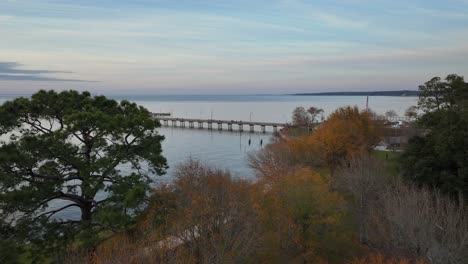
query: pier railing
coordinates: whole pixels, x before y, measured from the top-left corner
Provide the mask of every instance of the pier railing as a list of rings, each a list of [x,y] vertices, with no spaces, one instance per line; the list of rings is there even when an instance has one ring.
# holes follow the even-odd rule
[[[254,132],[256,127],[260,127],[262,133],[267,133],[267,127],[272,127],[273,132],[277,132],[279,128],[287,127],[289,125],[287,123],[265,122],[249,121],[231,120],[207,119],[182,118],[162,116],[160,115],[153,115],[153,117],[159,120],[163,126],[183,127],[194,128],[203,128],[212,129],[233,131],[235,125],[238,131],[244,131],[244,126],[248,126],[250,132]]]
[[[237,131],[244,131],[244,126],[248,126],[248,130],[251,132],[255,132],[255,127],[260,127],[262,133],[266,133],[268,128],[272,128],[272,132],[277,132],[279,128],[289,127],[290,125],[288,123],[266,122],[252,121],[230,120],[211,119],[185,118],[172,117],[167,115],[161,114],[153,114],[154,118],[159,120],[163,126],[197,128],[203,129],[204,128],[212,130],[212,129],[234,131],[234,128],[237,127]],[[413,118],[397,116],[392,117],[384,116],[375,116],[374,118],[377,120],[384,120],[392,122],[399,122],[397,121],[410,122],[415,120]]]

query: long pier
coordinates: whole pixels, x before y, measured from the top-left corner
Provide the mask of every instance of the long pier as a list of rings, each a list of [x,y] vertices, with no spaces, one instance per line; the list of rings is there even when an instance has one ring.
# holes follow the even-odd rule
[[[247,121],[226,120],[208,119],[179,118],[175,117],[170,117],[158,115],[153,115],[154,118],[159,120],[163,126],[197,128],[201,129],[205,128],[210,130],[214,129],[215,124],[217,130],[222,130],[226,129],[229,131],[234,131],[234,127],[237,127],[237,131],[244,132],[244,126],[248,126],[250,132],[255,132],[255,126],[260,127],[262,133],[267,133],[267,127],[273,127],[273,132],[277,132],[279,128],[285,127],[288,125],[285,123],[265,122]]]
[[[255,127],[260,127],[262,133],[267,133],[267,127],[272,127],[273,132],[277,132],[278,128],[282,128],[290,126],[290,125],[286,123],[266,122],[249,121],[229,120],[187,118],[171,117],[169,113],[153,113],[153,118],[158,119],[163,126],[168,126],[186,128],[186,127],[191,128],[207,129],[211,130],[215,129],[219,130],[223,130],[234,131],[234,128],[237,127],[237,131],[244,132],[244,126],[248,126],[250,132],[255,132]],[[402,117],[398,116],[394,117],[376,116],[375,119],[378,120],[385,120],[391,122],[395,122],[402,121],[409,122],[414,120],[407,117]]]

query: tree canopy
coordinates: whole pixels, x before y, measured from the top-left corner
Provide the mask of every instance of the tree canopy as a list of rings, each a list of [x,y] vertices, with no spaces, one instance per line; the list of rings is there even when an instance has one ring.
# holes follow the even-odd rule
[[[450,74],[443,81],[437,76],[419,87],[421,91],[418,106],[422,113],[418,118],[417,124],[425,133],[411,139],[402,159],[403,175],[419,184],[438,188],[445,192],[455,195],[462,193],[468,198],[468,85],[461,76]]]
[[[49,241],[43,245],[57,246],[66,245],[61,239],[92,241],[102,230],[117,230],[130,224],[143,208],[152,175],[163,175],[167,167],[165,159],[162,155],[161,142],[164,138],[155,129],[160,125],[145,108],[124,100],[120,102],[101,96],[92,96],[87,92],[68,91],[60,92],[40,90],[30,98],[20,98],[6,102],[0,106],[0,135],[4,139],[0,144],[0,215],[1,225],[9,232],[2,232],[1,238],[24,242]],[[72,217],[65,213],[73,210]]]
[[[326,163],[332,171],[338,165],[345,160],[351,159],[357,155],[368,152],[374,148],[381,140],[382,128],[382,124],[377,121],[372,119],[372,113],[365,111],[361,111],[356,107],[344,107],[338,109],[330,115],[325,123],[319,127],[311,137],[312,145],[318,146],[318,150],[319,155]]]
[[[293,125],[298,126],[307,126],[311,125],[316,122],[320,121],[318,116],[321,116],[323,122],[323,109],[314,106],[310,107],[306,110],[304,107],[300,106],[294,109],[292,115],[292,121]]]
[[[307,126],[310,122],[310,117],[308,113],[304,107],[300,106],[301,107],[297,107],[293,110],[292,117],[292,123],[297,126]]]

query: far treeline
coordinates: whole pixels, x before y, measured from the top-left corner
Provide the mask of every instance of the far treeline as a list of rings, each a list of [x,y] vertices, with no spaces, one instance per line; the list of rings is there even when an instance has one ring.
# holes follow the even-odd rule
[[[146,109],[125,101],[118,103],[101,96],[92,97],[89,93],[42,91],[28,99],[20,98],[0,106],[0,134],[10,139],[0,145],[0,263],[255,263],[444,264],[468,264],[468,114],[468,85],[460,75],[450,75],[443,79],[435,77],[419,87],[419,103],[414,108],[415,121],[407,125],[415,127],[416,133],[402,152],[383,152],[374,150],[383,140],[383,131],[391,124],[375,117],[375,113],[350,106],[337,109],[322,124],[316,125],[324,111],[314,106],[303,107],[293,113],[293,119],[306,128],[308,133],[296,135],[283,131],[272,143],[249,155],[249,163],[256,173],[255,182],[234,177],[227,171],[211,167],[199,160],[189,160],[178,165],[174,171],[175,180],[167,185],[151,186],[151,178],[164,173],[167,168],[160,144],[164,138],[157,134],[158,121],[152,119]],[[60,209],[74,207],[79,217],[71,219],[60,217]],[[69,201],[59,206],[48,203],[56,199]],[[125,173],[119,169],[123,164],[132,170]]]
[[[293,94],[291,95],[304,96],[357,96],[419,96],[420,92],[421,91],[415,90],[398,90],[394,91],[367,91],[345,92],[330,92],[308,93],[299,93]]]

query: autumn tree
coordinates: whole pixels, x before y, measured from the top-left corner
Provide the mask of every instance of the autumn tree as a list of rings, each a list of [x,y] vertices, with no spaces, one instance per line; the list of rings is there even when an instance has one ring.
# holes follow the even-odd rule
[[[258,179],[263,180],[273,181],[278,178],[283,176],[293,169],[297,165],[298,161],[295,156],[292,150],[290,142],[278,141],[267,145],[263,148],[255,152],[248,153],[248,157],[249,165],[255,172]]]
[[[254,188],[249,182],[232,178],[229,172],[212,168],[196,160],[190,160],[177,166],[175,170],[176,179],[173,185],[175,196],[175,208],[168,216],[167,226],[168,232],[180,242],[180,247],[176,250],[176,254],[192,256],[197,263],[242,263],[252,255],[257,247],[257,229],[252,188]]]
[[[306,167],[294,169],[268,183],[258,201],[258,214],[261,232],[259,238],[261,246],[254,263],[342,263],[349,255],[352,248],[353,234],[346,223],[347,211],[344,205],[344,201],[338,193],[330,191],[329,183],[318,173]]]
[[[40,91],[29,98],[20,98],[6,102],[0,106],[0,134],[7,138],[0,146],[0,219],[2,224],[10,228],[6,238],[2,231],[2,239],[13,239],[24,242],[35,242],[30,245],[41,245],[41,248],[66,246],[68,241],[93,243],[100,231],[118,230],[133,222],[134,217],[144,208],[144,202],[153,174],[163,174],[166,168],[166,160],[161,154],[161,142],[163,138],[156,130],[159,124],[146,109],[128,101],[117,102],[102,96],[92,96],[87,92],[66,91],[58,93],[54,91]],[[65,212],[72,212],[73,216],[67,216]]]
[[[361,111],[356,107],[345,107],[338,109],[329,116],[326,122],[319,126],[313,134],[309,137],[307,145],[316,150],[315,151],[332,171],[344,161],[349,160],[363,153],[367,153],[373,149],[381,140],[382,128],[382,123],[372,118],[373,114],[367,111]]]

